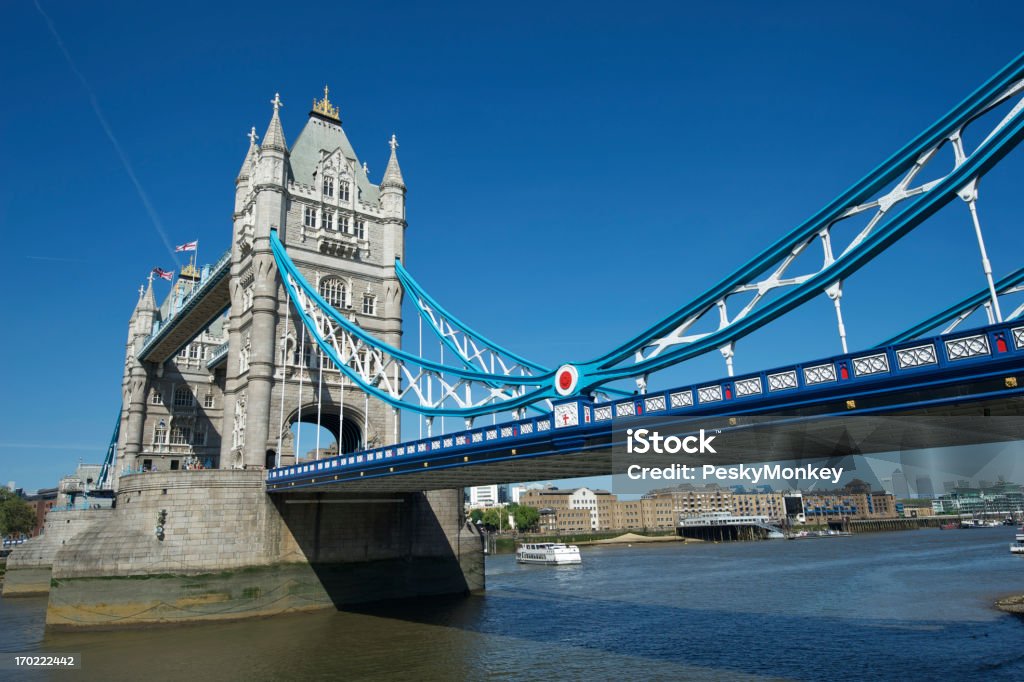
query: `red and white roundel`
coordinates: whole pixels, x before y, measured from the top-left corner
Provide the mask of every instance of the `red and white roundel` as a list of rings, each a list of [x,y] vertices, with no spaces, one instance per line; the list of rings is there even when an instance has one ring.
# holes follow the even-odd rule
[[[567,396],[571,395],[575,392],[579,378],[579,374],[577,370],[574,366],[568,364],[564,364],[557,369],[555,373],[555,388],[557,393],[562,396]]]

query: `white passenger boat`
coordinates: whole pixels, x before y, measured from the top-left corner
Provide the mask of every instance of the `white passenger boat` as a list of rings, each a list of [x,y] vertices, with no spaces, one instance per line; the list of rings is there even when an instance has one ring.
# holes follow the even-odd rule
[[[1016,554],[1024,554],[1024,527],[1021,527],[1015,535],[1015,542],[1010,544],[1010,552]]]
[[[572,564],[581,564],[581,557],[577,545],[568,545],[557,543],[524,543],[519,546],[516,553],[516,560],[520,563],[555,565]]]

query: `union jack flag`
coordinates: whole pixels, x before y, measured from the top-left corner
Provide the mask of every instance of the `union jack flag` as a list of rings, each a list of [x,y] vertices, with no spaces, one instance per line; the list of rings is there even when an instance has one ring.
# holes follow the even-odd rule
[[[156,276],[165,280],[170,281],[173,279],[173,271],[165,271],[158,267],[153,269],[152,273],[156,275]]]

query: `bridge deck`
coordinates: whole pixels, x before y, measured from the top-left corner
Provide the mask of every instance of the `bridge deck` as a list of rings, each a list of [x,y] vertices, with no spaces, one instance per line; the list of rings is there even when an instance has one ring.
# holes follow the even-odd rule
[[[611,442],[641,418],[677,424],[684,419],[696,428],[721,429],[729,447],[714,457],[700,455],[701,463],[746,463],[806,457],[822,457],[1024,439],[1024,338],[1024,324],[1016,322],[848,354],[802,364],[596,404],[582,397],[559,402],[553,414],[432,437],[272,470],[267,477],[268,492],[278,494],[301,490],[408,491],[520,481],[612,474]],[[979,416],[1016,418],[980,420]],[[897,417],[930,417],[931,419],[893,419]]]
[[[229,250],[216,263],[203,273],[203,277],[193,290],[182,302],[180,308],[167,318],[145,342],[137,357],[143,361],[162,363],[171,357],[198,335],[212,322],[230,306],[229,278],[231,262]]]

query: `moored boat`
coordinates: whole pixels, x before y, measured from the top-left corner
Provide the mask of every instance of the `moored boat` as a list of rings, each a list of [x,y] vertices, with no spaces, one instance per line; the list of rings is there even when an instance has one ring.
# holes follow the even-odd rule
[[[521,563],[555,565],[572,564],[578,564],[582,562],[579,548],[575,545],[567,545],[560,543],[524,543],[517,548],[516,557],[517,562]]]

